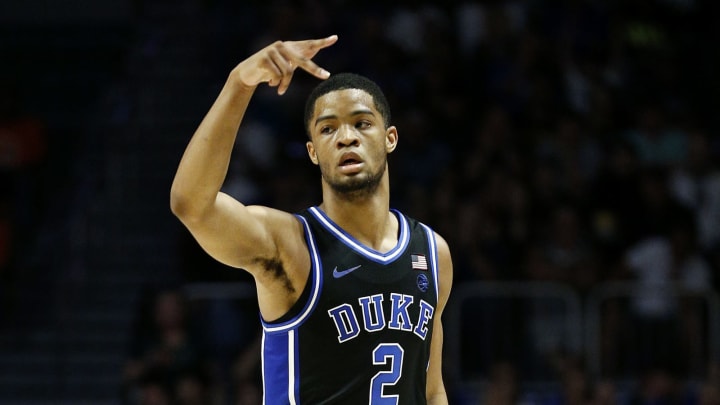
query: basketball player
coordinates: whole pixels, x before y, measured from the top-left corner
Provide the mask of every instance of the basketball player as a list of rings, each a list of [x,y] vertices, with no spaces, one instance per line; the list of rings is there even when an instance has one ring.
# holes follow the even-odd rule
[[[452,279],[452,264],[447,242],[428,227],[389,207],[389,183],[387,157],[398,145],[398,128],[389,125],[390,109],[382,92],[371,80],[352,74],[331,75],[311,60],[321,50],[336,43],[337,35],[322,39],[275,42],[238,64],[231,72],[221,92],[193,136],[181,160],[171,190],[171,209],[209,254],[224,264],[249,271],[255,279],[263,329],[262,358],[264,404],[448,404],[441,373],[442,331],[441,316],[448,298]],[[321,169],[322,203],[295,214],[261,206],[246,206],[220,191],[242,117],[257,86],[265,82],[284,95],[298,67],[322,80],[306,101],[305,125],[310,137],[306,147],[310,160]]]

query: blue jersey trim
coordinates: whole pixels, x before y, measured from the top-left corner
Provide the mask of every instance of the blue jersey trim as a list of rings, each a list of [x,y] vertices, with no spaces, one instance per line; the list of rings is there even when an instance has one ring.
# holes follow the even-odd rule
[[[317,207],[310,207],[309,211],[320,223],[324,227],[333,234],[346,245],[354,251],[370,260],[374,261],[381,264],[387,264],[398,258],[405,250],[409,243],[410,237],[410,232],[407,220],[399,211],[392,209],[391,212],[395,213],[399,222],[400,234],[396,246],[386,253],[382,253],[374,249],[368,247],[358,241],[352,236],[346,232],[333,221],[321,210]]]
[[[272,334],[263,333],[262,340],[261,360],[263,391],[263,404],[273,405],[278,404],[287,404],[296,405],[299,392],[299,365],[297,347],[296,331],[292,330],[282,334],[278,333]]]

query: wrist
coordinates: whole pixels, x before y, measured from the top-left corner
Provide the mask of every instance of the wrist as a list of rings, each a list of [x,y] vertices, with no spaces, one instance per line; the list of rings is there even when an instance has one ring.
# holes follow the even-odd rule
[[[231,71],[231,72],[227,80],[227,85],[237,91],[253,93],[256,88],[258,84],[252,85],[246,84],[242,79],[241,75],[238,69],[236,68]]]

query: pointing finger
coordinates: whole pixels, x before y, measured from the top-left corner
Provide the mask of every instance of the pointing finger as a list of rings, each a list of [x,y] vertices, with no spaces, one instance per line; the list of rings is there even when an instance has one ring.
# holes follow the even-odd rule
[[[336,43],[338,39],[338,35],[332,35],[326,38],[300,41],[290,42],[288,47],[294,51],[286,57],[299,68],[306,71],[310,74],[320,79],[327,79],[330,73],[313,62],[312,59],[319,51]]]

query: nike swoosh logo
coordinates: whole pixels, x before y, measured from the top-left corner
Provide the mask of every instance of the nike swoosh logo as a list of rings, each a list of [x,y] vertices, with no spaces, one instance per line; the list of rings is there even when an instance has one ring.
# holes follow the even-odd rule
[[[357,266],[346,269],[347,270],[338,271],[337,266],[334,268],[333,273],[334,278],[340,278],[356,270],[362,266],[363,265],[357,265]]]

